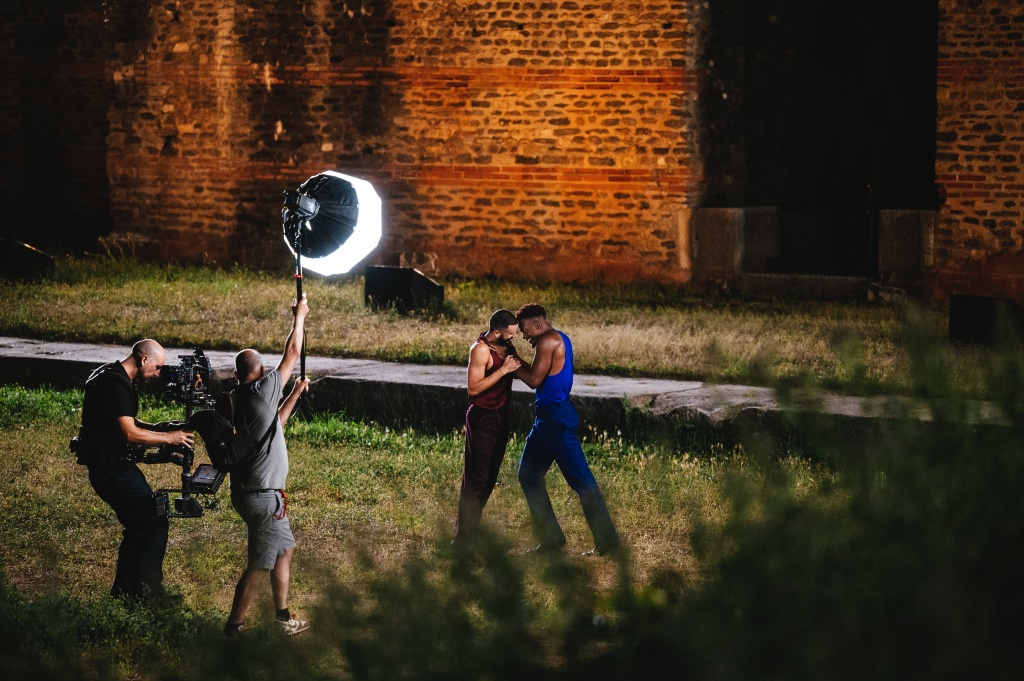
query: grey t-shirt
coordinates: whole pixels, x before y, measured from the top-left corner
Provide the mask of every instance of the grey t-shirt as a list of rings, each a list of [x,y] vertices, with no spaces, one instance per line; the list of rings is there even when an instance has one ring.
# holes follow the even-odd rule
[[[239,436],[244,436],[244,441],[247,446],[255,447],[270,427],[278,418],[277,410],[283,394],[283,381],[276,368],[259,381],[239,385],[235,391],[235,425]],[[288,466],[287,450],[282,426],[278,422],[269,442],[255,456],[252,463],[231,474],[231,489],[236,490],[285,489]]]

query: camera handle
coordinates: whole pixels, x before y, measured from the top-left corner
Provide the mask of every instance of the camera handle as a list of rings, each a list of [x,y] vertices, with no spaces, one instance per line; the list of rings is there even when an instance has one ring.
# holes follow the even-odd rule
[[[191,492],[192,473],[191,471],[194,460],[194,450],[190,447],[186,447],[183,453],[182,471],[181,475],[182,485],[182,497],[191,497]]]
[[[192,466],[194,462],[194,452],[192,448],[185,447],[181,453],[183,457],[182,461],[181,488],[177,489],[159,489],[154,492],[158,514],[171,518],[187,518],[202,517],[204,508],[212,509],[217,507],[217,498],[207,499],[202,492],[193,494],[193,479]],[[175,493],[181,494],[171,502],[170,495]]]

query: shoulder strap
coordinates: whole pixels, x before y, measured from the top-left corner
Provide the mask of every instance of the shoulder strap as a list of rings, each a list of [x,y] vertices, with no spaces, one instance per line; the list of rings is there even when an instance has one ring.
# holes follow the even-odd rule
[[[109,375],[128,386],[131,387],[131,381],[125,376],[115,370],[114,367],[116,363],[108,363],[96,368],[89,376],[85,382],[87,384],[105,375]]]

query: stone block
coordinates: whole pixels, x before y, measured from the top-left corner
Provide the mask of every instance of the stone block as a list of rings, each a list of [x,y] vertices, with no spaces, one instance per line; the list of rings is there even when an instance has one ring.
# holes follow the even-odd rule
[[[951,297],[949,309],[948,336],[951,341],[995,347],[1003,337],[1020,339],[1024,337],[1024,308],[1010,298],[1000,297],[955,294]]]
[[[767,271],[772,267],[778,256],[778,209],[773,207],[746,207],[742,208],[701,208],[694,211],[691,220],[691,259],[694,273],[717,275]]]
[[[714,275],[735,274],[741,272],[742,258],[742,209],[734,208],[701,208],[694,211],[691,220],[691,260],[694,273]]]
[[[934,234],[937,216],[937,212],[928,210],[879,210],[878,262],[878,272],[883,280],[894,280],[914,278],[932,264]]]
[[[779,254],[778,235],[779,212],[777,207],[748,207],[744,210],[743,223],[743,242],[742,271],[746,273],[768,272],[774,270]]]

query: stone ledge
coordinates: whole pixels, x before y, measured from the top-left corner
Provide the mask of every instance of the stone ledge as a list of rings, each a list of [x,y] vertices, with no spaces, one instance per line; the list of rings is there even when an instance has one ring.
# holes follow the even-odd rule
[[[794,393],[784,402],[772,388],[654,379],[577,375],[572,396],[586,433],[640,432],[695,440],[694,445],[711,441],[752,446],[812,438],[837,441],[854,450],[900,423],[928,424],[934,420],[933,405],[905,397],[858,397],[821,393]],[[306,368],[312,380],[309,403],[315,411],[344,412],[350,417],[396,427],[410,426],[444,432],[462,427],[467,402],[464,367],[403,364],[357,359],[307,357]],[[28,387],[51,386],[57,388],[80,387],[95,366],[126,357],[131,348],[124,346],[55,342],[0,337],[0,383],[17,383]],[[533,420],[532,391],[517,381],[513,390],[513,429],[525,433]],[[214,391],[227,390],[233,382],[231,371],[234,351],[206,351],[214,372]],[[1007,426],[994,404],[975,402],[967,405],[962,419],[979,426]],[[171,363],[191,350],[170,348],[166,352]],[[268,354],[263,357],[273,367],[281,356]]]

